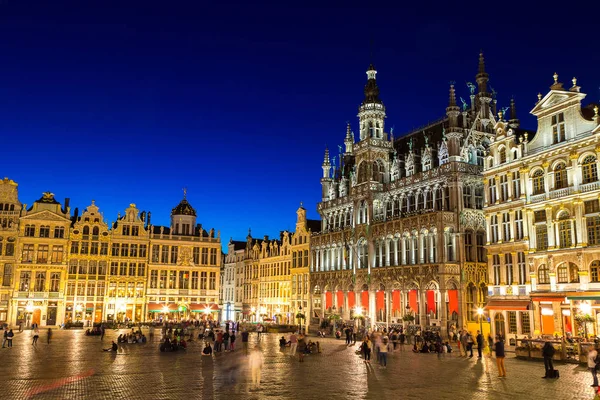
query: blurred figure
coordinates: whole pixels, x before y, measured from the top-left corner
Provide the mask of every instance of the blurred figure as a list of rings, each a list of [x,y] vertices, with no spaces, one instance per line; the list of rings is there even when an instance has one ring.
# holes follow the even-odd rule
[[[262,367],[264,362],[262,353],[257,350],[253,350],[249,357],[249,364],[251,371],[252,385],[254,386],[251,388],[256,390],[260,388],[261,374]]]

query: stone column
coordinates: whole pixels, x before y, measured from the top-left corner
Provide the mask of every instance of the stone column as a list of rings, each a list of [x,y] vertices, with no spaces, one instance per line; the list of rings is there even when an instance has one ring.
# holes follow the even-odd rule
[[[371,321],[371,327],[373,327],[375,322],[376,322],[376,301],[375,292],[373,289],[369,289],[369,317]]]
[[[485,217],[486,221],[486,238],[487,244],[488,246],[491,242],[491,217],[490,215],[486,215]]]
[[[429,245],[428,249],[429,253],[429,262],[432,263],[436,262],[437,260],[434,259],[433,247],[434,247],[435,234],[430,234],[427,238],[428,241],[429,239]]]
[[[575,234],[576,226],[575,219],[573,218],[571,218],[569,222],[570,222],[571,228],[571,246],[569,247],[575,247],[577,242],[576,239]]]
[[[507,279],[507,277],[505,265],[505,257],[504,253],[498,253],[499,262],[500,270],[500,285],[506,285]]]
[[[483,180],[484,186],[484,207],[487,207],[488,205],[489,191],[489,180],[488,178],[484,178]]]
[[[515,212],[514,210],[510,210],[509,212],[510,230],[510,241],[513,242],[514,242],[515,238]]]
[[[566,169],[570,175],[567,180],[570,181],[574,191],[577,192],[579,191],[579,184],[580,186],[579,178],[581,169],[579,166],[577,161],[579,156],[580,155],[576,152],[569,154],[569,158],[571,162],[571,167]]]
[[[402,236],[400,240],[402,241],[401,244],[401,251],[402,265],[407,265],[408,261],[406,257],[406,237]]]
[[[523,168],[519,170],[520,174],[520,198],[526,198],[528,203],[529,201],[529,197],[531,192],[531,188],[530,184],[531,184],[529,177],[529,168]]]
[[[507,176],[508,192],[507,190],[508,199],[513,199],[513,183],[512,174],[511,172],[507,172]]]
[[[439,314],[441,329],[441,334],[443,338],[447,336],[448,314],[447,316],[447,304],[446,300],[447,296],[447,289],[440,289],[439,294],[440,301],[439,302]]]
[[[380,241],[378,244],[378,249],[377,249],[379,256],[379,262],[377,266],[380,267],[384,266],[383,265],[383,253],[382,249],[383,247],[383,243]]]
[[[555,237],[555,226],[553,217],[552,212],[552,208],[553,207],[549,206],[545,208],[546,214],[547,224],[546,224],[548,232],[548,250],[553,249],[558,246],[557,245],[557,240],[555,240],[559,237],[556,235]]]
[[[426,292],[423,288],[419,288],[418,292],[419,298],[419,316],[420,316],[419,320],[419,324],[420,324],[422,329],[424,329],[427,325],[427,314],[425,305],[426,301]]]
[[[386,309],[385,308],[386,327],[389,333],[389,326],[391,319],[391,290],[387,289],[385,291],[385,300],[384,304]]]
[[[579,199],[573,201],[575,212],[575,229],[577,237],[577,247],[587,246],[587,225],[586,220],[583,216],[584,211],[583,208],[583,201]]]
[[[390,239],[385,239],[385,256],[386,254],[385,261],[385,266],[390,266],[391,262],[389,254],[390,254]]]
[[[342,318],[345,320],[349,320],[350,318],[350,314],[348,298],[348,292],[344,290],[343,293],[343,313]]]
[[[394,245],[394,266],[398,266],[399,265],[398,260],[399,260],[398,253],[398,238],[394,237],[393,239]]]
[[[423,246],[424,237],[423,233],[419,233],[418,236],[418,249],[419,263],[421,264],[425,263],[425,256]]]

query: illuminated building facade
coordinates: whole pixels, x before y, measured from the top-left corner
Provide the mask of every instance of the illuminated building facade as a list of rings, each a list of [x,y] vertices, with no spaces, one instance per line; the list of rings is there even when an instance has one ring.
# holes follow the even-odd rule
[[[574,77],[570,88],[564,88],[555,73],[554,82],[545,96],[539,94],[537,103],[531,112],[539,120],[536,134],[520,131],[515,116],[505,122],[502,114],[495,126],[495,134],[485,166],[487,237],[489,244],[490,308],[494,331],[507,336],[520,335],[561,335],[569,332],[575,335],[598,332],[597,319],[600,309],[600,217],[598,168],[600,121],[597,105],[593,104],[583,107],[581,103],[585,97]],[[581,315],[591,317],[590,322],[581,322]]]
[[[18,184],[8,178],[4,178],[0,183],[0,291],[0,324],[9,323],[11,315],[11,300],[13,291],[12,284],[14,277],[18,258],[16,249],[19,232],[19,218],[22,206],[18,198]]]
[[[151,226],[150,243],[151,249],[146,300],[148,314],[147,319],[218,319],[219,310],[219,298],[220,274],[222,263],[222,255],[220,238],[212,228],[208,233],[196,221],[196,211],[184,196],[183,200],[171,211],[171,223],[169,227]]]
[[[485,253],[485,221],[483,213],[483,185],[481,173],[485,146],[494,124],[495,96],[488,91],[488,79],[482,55],[475,84],[470,84],[470,104],[464,101],[462,109],[457,104],[455,89],[451,83],[446,116],[440,120],[396,138],[385,130],[386,109],[380,98],[373,65],[368,69],[364,100],[359,108],[359,139],[357,143],[349,124],[346,131],[345,150],[331,160],[329,152],[325,151],[322,180],[322,200],[317,206],[323,222],[321,232],[311,239],[312,258],[310,276],[313,310],[311,322],[314,326],[335,313],[344,320],[351,320],[357,311],[365,318],[368,326],[399,324],[409,314],[421,328],[436,327],[444,332],[452,325],[460,327],[477,320],[476,309],[487,301],[487,265]]]
[[[243,297],[244,279],[244,263],[246,251],[246,242],[230,240],[228,244],[228,251],[225,257],[223,270],[221,276],[221,297],[222,321],[237,321],[243,319],[243,305],[242,301]]]

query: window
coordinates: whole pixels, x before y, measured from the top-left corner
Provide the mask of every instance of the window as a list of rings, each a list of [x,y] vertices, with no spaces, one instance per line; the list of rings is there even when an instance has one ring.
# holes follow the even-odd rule
[[[495,204],[497,201],[496,180],[495,178],[494,178],[490,178],[489,181],[489,200],[488,204]]]
[[[539,250],[547,250],[548,246],[548,236],[547,227],[544,225],[539,225],[535,227],[536,233],[536,249]]]
[[[600,244],[600,216],[595,216],[591,217],[586,217],[586,221],[588,237],[588,245],[596,245]]]
[[[564,211],[559,217],[559,244],[560,248],[566,248],[571,247],[572,243],[571,230],[571,221],[568,214]]]
[[[163,270],[161,271],[160,272],[160,289],[166,289],[167,287],[167,271]]]
[[[508,311],[507,314],[508,314],[509,332],[511,334],[516,334],[517,332],[517,322],[516,311]]]
[[[525,258],[525,253],[523,252],[518,252],[517,255],[517,259],[519,278],[518,284],[521,285],[525,285],[527,281],[527,272]]]
[[[514,281],[513,278],[513,258],[511,253],[506,253],[505,256],[506,279],[506,284],[508,285],[512,285]]]
[[[123,225],[123,230],[122,228],[123,235],[128,236],[130,235],[130,226],[128,225]]]
[[[498,241],[498,216],[496,215],[492,215],[490,219],[491,220],[491,224],[490,228],[491,230],[491,242],[493,243],[497,243]]]
[[[477,318],[477,313],[475,305],[477,300],[477,289],[472,282],[467,285],[467,289],[466,296],[467,318],[470,321],[475,321]]]
[[[97,262],[92,260],[92,261],[89,262],[89,266],[88,273],[90,275],[96,275],[97,273]]]
[[[435,191],[435,197],[436,211],[440,211],[443,210],[443,192],[442,188],[438,187]],[[403,212],[404,211],[406,211],[405,208],[408,208],[404,206],[405,204],[406,206],[406,197],[405,199],[405,203],[403,203]]]
[[[151,289],[155,289],[158,288],[158,271],[156,270],[152,270],[150,276],[150,287]]]
[[[199,277],[198,271],[193,271],[192,274],[191,288],[192,290],[196,290],[198,289],[198,285]]]
[[[209,289],[210,290],[216,290],[216,272],[210,272]]]
[[[98,228],[97,226],[93,228],[92,233],[92,239],[94,240],[98,240],[99,234],[99,226]]]
[[[142,258],[146,258],[147,256],[147,245],[143,244],[139,245],[139,257]]]
[[[595,214],[599,212],[600,212],[600,209],[599,202],[596,198],[596,200],[592,200],[586,201],[584,203],[585,214]]]
[[[91,242],[90,253],[92,255],[98,255],[99,251],[99,243],[97,242]]]
[[[500,259],[500,257],[498,254],[494,254],[492,257],[493,280],[494,285],[500,285],[501,281]]]
[[[512,173],[512,179],[513,191],[512,196],[513,194],[513,199],[517,199],[520,198],[521,192],[520,177],[520,173],[517,171]]]
[[[545,193],[544,174],[543,170],[537,169],[539,170],[536,170],[532,177],[533,185],[533,194],[535,195]]]
[[[153,245],[152,248],[151,262],[156,263],[160,262],[159,261],[160,248],[159,245]]]
[[[520,312],[521,316],[521,326],[522,334],[530,334],[530,316],[528,312]]]
[[[67,296],[74,296],[75,294],[75,283],[73,282],[68,282],[67,284],[67,288],[66,293],[67,291]]]
[[[123,276],[127,276],[127,263],[125,262],[121,262],[119,265],[119,275]]]
[[[51,227],[42,225],[41,227],[40,225],[39,236],[39,237],[44,238],[49,238],[50,236],[50,228]]]
[[[503,147],[499,149],[499,163],[502,164],[506,163],[507,159],[506,148]]]
[[[20,278],[19,292],[20,291],[28,291],[30,290],[31,276],[31,271],[21,271]]]
[[[564,188],[568,186],[567,175],[566,167],[564,163],[561,163],[555,167],[554,172],[555,189],[559,189]]]
[[[49,291],[52,292],[59,292],[60,288],[60,272],[52,272],[50,276],[50,286]]]
[[[500,201],[507,201],[509,200],[508,191],[508,176],[503,174],[500,178]]]
[[[577,265],[573,263],[569,263],[569,274],[570,282],[573,283],[579,283],[579,271]]]
[[[502,236],[503,241],[508,241],[511,239],[510,218],[510,213],[506,212],[502,214],[502,224],[503,238]]]
[[[107,267],[107,262],[105,261],[100,261],[98,267],[98,274],[99,276],[103,276],[106,275]]]
[[[568,283],[568,269],[567,267],[564,263],[557,267],[557,272],[556,274],[558,283]]]
[[[485,245],[485,233],[483,232],[477,232],[476,236],[477,256],[477,261],[480,262],[487,262],[486,258]]]
[[[129,276],[136,276],[136,263],[130,262],[129,265]]]
[[[522,210],[519,210],[515,211],[515,239],[520,240],[524,239],[523,222],[523,212]]]
[[[473,207],[472,200],[472,189],[470,185],[465,185],[463,188],[463,204],[464,208],[471,208]]]
[[[28,237],[32,237],[35,236],[35,226],[33,225],[25,225],[24,236]]]
[[[210,249],[210,265],[217,265],[217,249],[213,248],[214,249]]]
[[[117,276],[118,274],[118,262],[111,262],[110,271],[110,275],[113,276]]]
[[[207,288],[207,272],[203,271],[201,272],[200,281],[200,289],[202,290],[206,290]]]
[[[164,264],[167,264],[168,262],[169,250],[169,246],[163,245],[161,248],[161,258],[160,262]]]
[[[45,291],[45,287],[46,273],[44,272],[37,272],[36,275],[34,290],[36,292],[41,292]]]
[[[123,243],[121,246],[121,257],[128,257],[129,253],[129,244]]]
[[[473,258],[473,232],[469,230],[467,230],[464,235],[465,249],[465,255],[466,261],[470,262],[474,261]]]
[[[538,210],[534,212],[534,223],[544,223],[547,221],[547,217],[546,212],[545,210]]]
[[[89,252],[89,247],[88,249],[89,243],[90,242],[83,242],[81,243],[81,247],[80,254],[82,254],[87,255]]]
[[[95,282],[92,281],[88,281],[87,286],[87,293],[86,293],[88,297],[92,297],[95,295],[95,291],[96,287]]]
[[[104,297],[105,293],[105,282],[101,281],[100,281],[98,282],[97,283],[97,289],[96,296],[99,297]]]
[[[12,277],[13,269],[11,264],[4,264],[3,273],[3,277],[2,286],[7,287],[11,286]]]
[[[206,248],[202,248],[202,252],[201,263],[203,265],[208,265],[208,249]]]
[[[85,282],[78,282],[77,285],[77,291],[76,293],[78,297],[83,297],[85,294]]]
[[[130,257],[137,257],[138,255],[138,245],[136,244],[131,244],[129,254]]]
[[[539,266],[538,271],[538,283],[541,284],[548,284],[550,283],[549,276],[549,272],[548,267],[544,264],[543,264]]]
[[[562,142],[566,140],[566,135],[564,119],[564,113],[560,113],[552,116],[553,143],[554,144]]]
[[[593,282],[600,282],[600,260],[596,260],[591,263],[590,268],[590,281]]]
[[[171,246],[171,252],[170,263],[172,264],[176,264],[178,256],[178,246]]]
[[[48,262],[49,250],[49,246],[47,245],[38,245],[37,259],[37,263],[46,263]]]
[[[14,256],[14,250],[15,246],[14,242],[14,238],[9,238],[9,243],[6,244],[5,255],[8,256]]]
[[[189,271],[179,271],[179,289],[188,289],[189,285]]]
[[[131,230],[131,235],[134,236],[139,236],[139,227],[137,226],[133,226]]]
[[[87,274],[88,270],[88,262],[86,261],[79,261],[79,267],[78,271],[79,275],[83,275]]]
[[[169,280],[168,283],[168,288],[171,289],[175,289],[176,287],[176,271],[168,271]]]
[[[34,252],[34,245],[32,244],[25,244],[23,245],[22,256],[22,262],[25,263],[31,263],[33,262]]]
[[[598,181],[597,165],[597,161],[595,156],[590,155],[585,157],[582,163],[582,179],[584,184]]]
[[[144,277],[145,275],[145,263],[138,263],[137,270],[137,276],[140,277]]]
[[[64,238],[64,234],[65,230],[64,227],[55,227],[54,232],[54,238]]]

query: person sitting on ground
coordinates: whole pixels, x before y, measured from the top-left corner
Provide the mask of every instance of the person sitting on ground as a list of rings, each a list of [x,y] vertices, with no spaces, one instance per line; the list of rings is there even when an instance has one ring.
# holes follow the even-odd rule
[[[281,347],[287,346],[286,345],[287,341],[286,340],[284,337],[285,336],[282,336],[279,341],[280,348]]]
[[[117,342],[116,344],[113,340],[112,343],[111,347],[110,347],[106,349],[102,349],[105,351],[110,351],[114,352],[118,351],[118,347]]]
[[[419,351],[416,341],[413,346],[413,350],[411,350],[415,353],[419,353]]]
[[[205,346],[202,352],[202,355],[205,356],[211,356],[213,352],[212,348],[210,344],[210,342],[206,342]]]
[[[447,340],[445,344],[446,350],[447,353],[451,353],[452,352],[452,348],[449,342]]]
[[[430,352],[429,347],[427,344],[428,343],[425,343],[422,348],[420,352],[423,353],[428,353]]]

